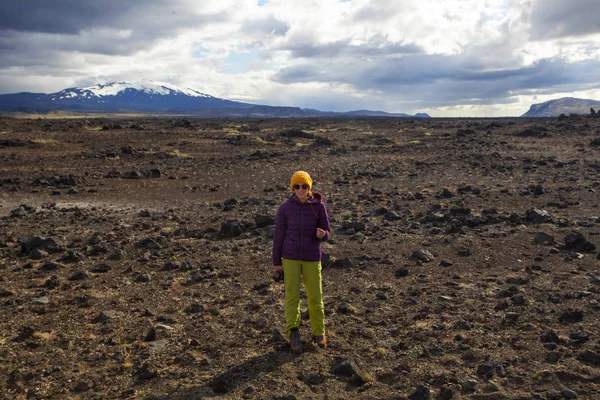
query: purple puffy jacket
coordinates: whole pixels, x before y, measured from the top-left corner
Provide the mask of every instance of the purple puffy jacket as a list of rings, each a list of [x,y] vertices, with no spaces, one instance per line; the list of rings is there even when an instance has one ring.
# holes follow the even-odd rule
[[[272,257],[274,267],[282,264],[282,258],[305,261],[320,261],[322,257],[322,249],[321,242],[330,239],[330,225],[327,210],[319,193],[313,192],[313,196],[303,204],[298,199],[294,193],[285,202],[280,205],[276,213]],[[326,235],[320,240],[316,235],[317,226],[325,231]]]

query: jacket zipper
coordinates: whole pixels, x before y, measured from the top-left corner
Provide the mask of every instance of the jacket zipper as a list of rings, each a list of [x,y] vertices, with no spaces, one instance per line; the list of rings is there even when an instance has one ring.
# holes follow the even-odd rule
[[[303,218],[304,210],[304,204],[301,204],[301,247],[300,260],[303,260],[303,245],[304,227],[304,216]]]

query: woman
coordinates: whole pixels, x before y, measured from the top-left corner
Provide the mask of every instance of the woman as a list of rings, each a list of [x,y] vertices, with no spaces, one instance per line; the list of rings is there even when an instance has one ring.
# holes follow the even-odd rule
[[[300,287],[302,276],[307,295],[312,334],[312,339],[319,347],[324,348],[327,342],[324,325],[324,307],[322,295],[321,265],[322,249],[321,243],[329,239],[330,235],[330,226],[327,211],[320,194],[312,192],[312,180],[308,173],[303,171],[297,171],[292,175],[290,186],[292,193],[285,202],[280,205],[276,214],[272,257],[274,268],[274,278],[283,273],[285,289],[285,301],[286,335],[289,339],[290,346],[293,352],[298,354],[302,353],[302,341],[298,330],[300,323]]]

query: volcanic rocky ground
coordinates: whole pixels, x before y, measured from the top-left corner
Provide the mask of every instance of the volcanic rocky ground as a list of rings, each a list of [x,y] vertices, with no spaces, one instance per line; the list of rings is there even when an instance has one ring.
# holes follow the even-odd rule
[[[0,119],[0,398],[65,399],[188,399],[211,398],[278,399],[600,399],[600,194],[600,120],[586,117],[559,119],[274,119],[260,120],[153,118],[107,119]],[[274,214],[286,195],[290,175],[299,168],[308,171],[329,207],[333,238],[325,245],[323,280],[329,348],[312,347],[305,298],[301,330],[306,350],[301,356],[291,354],[282,335],[284,328],[283,285],[271,281],[271,251]]]

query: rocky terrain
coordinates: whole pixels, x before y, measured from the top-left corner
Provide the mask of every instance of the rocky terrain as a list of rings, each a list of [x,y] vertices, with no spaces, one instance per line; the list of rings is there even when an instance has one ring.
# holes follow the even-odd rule
[[[479,119],[160,119],[0,119],[0,399],[198,399],[202,398],[261,399],[600,399],[600,118],[571,117],[559,120]],[[298,356],[291,354],[283,337],[283,285],[271,281],[271,247],[273,218],[278,204],[286,198],[288,179],[296,169],[308,170],[327,204],[332,224],[332,240],[326,244],[323,277],[329,348],[312,347],[305,299],[302,330],[306,351]]]

